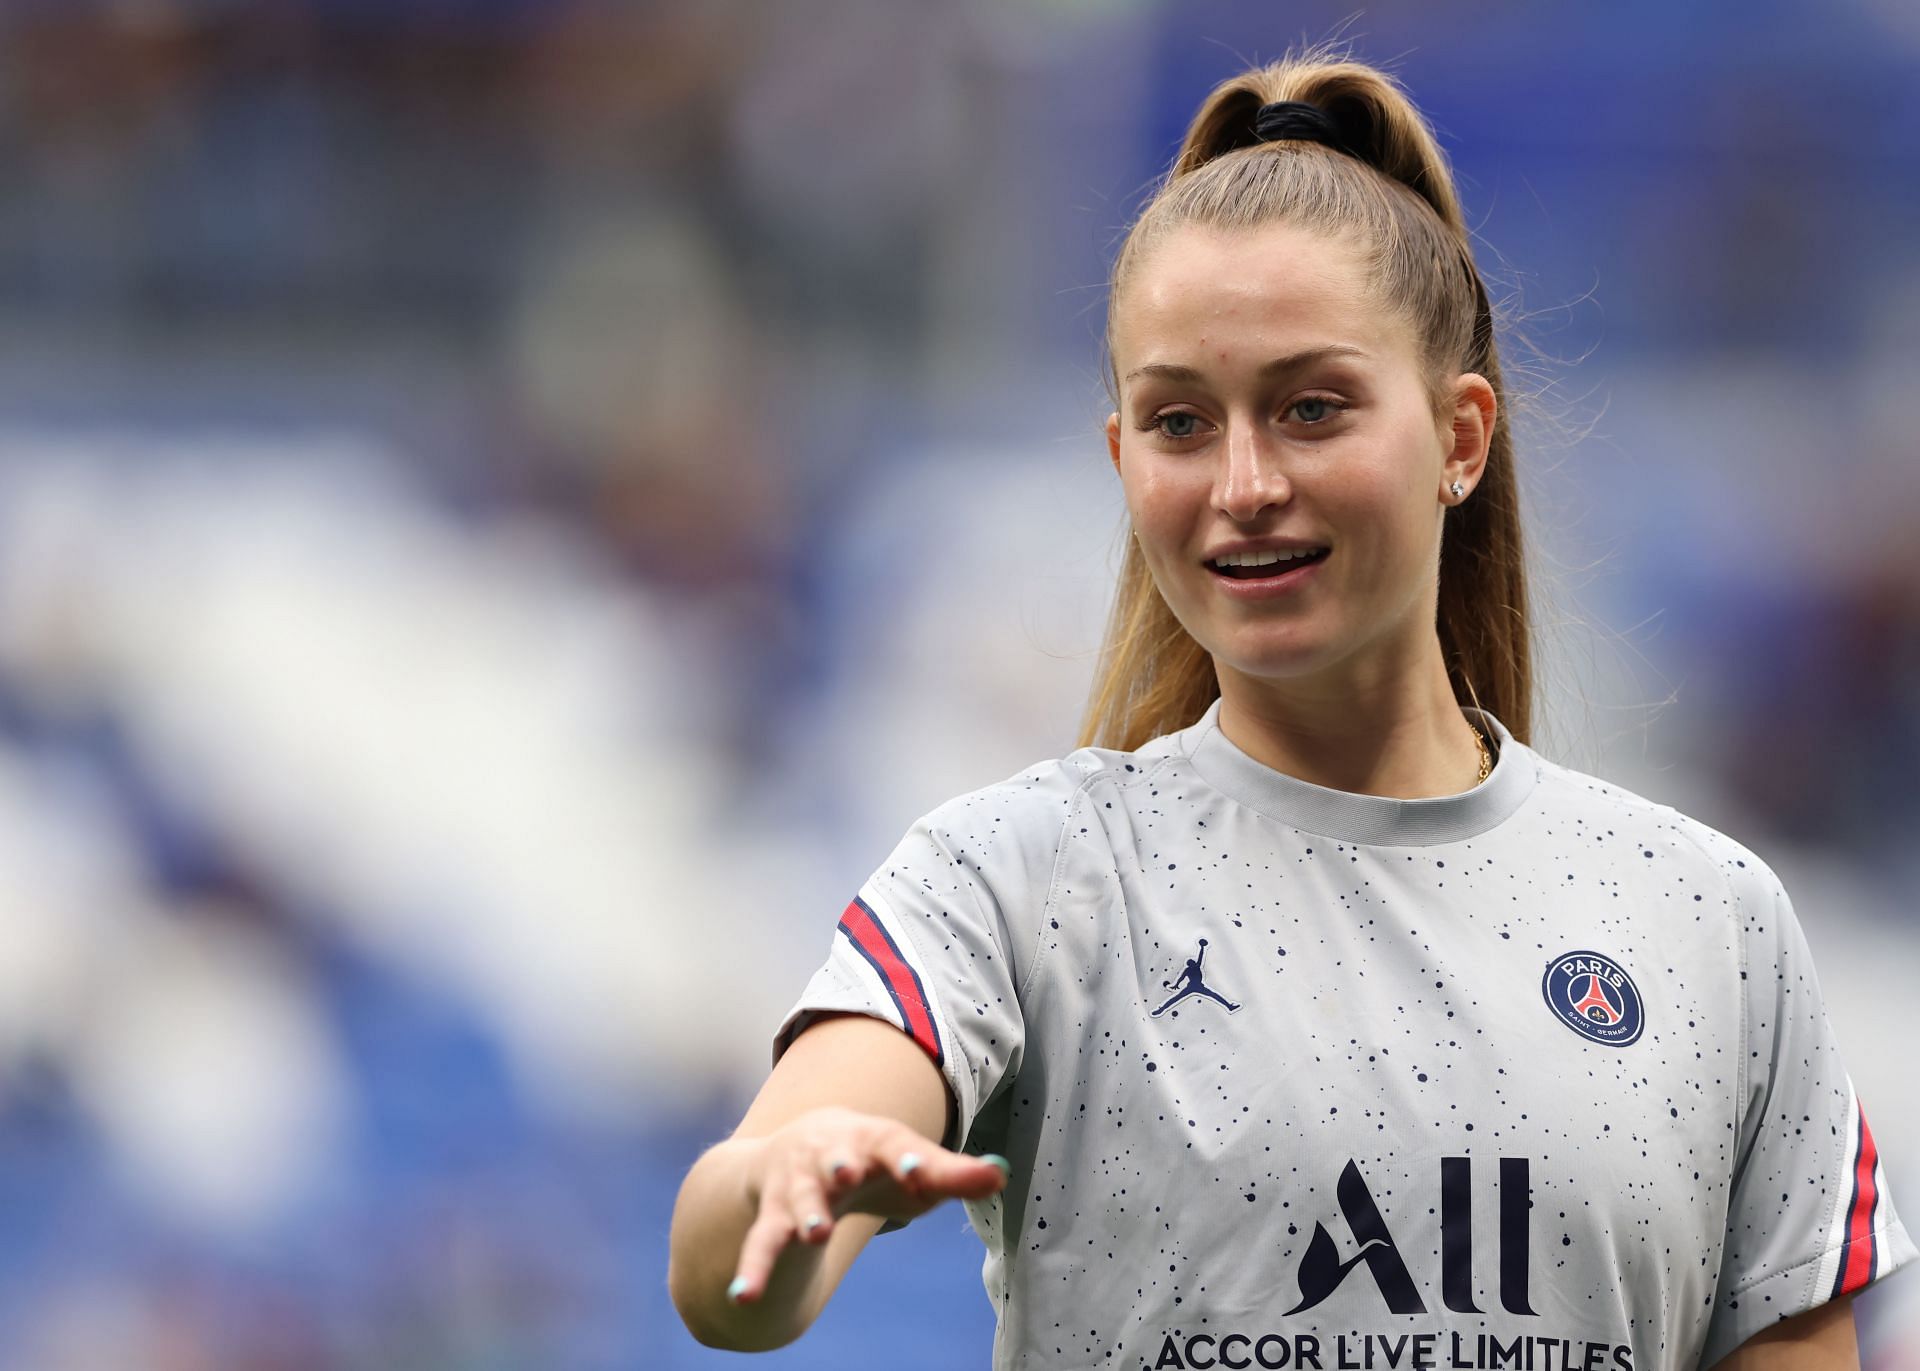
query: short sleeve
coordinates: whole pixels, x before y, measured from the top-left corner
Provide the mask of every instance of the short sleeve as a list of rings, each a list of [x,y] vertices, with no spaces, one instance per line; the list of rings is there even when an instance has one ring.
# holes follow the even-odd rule
[[[826,957],[775,1035],[775,1059],[807,1024],[822,1013],[857,1012],[883,1019],[908,1032],[941,1070],[956,1101],[955,1125],[944,1145],[959,1147],[989,1104],[1017,1073],[1025,1041],[1020,992],[1047,905],[1067,814],[1077,799],[1076,775],[1058,761],[952,801],[917,822],[841,914]]]
[[[1916,1251],[1895,1210],[1866,1114],[1842,1062],[1801,928],[1785,889],[1766,865],[1748,854],[1732,863],[1740,900],[1747,1035],[1736,1160],[1723,1253],[1703,1366],[1710,1366],[1774,1323],[1860,1290],[1916,1258]]]

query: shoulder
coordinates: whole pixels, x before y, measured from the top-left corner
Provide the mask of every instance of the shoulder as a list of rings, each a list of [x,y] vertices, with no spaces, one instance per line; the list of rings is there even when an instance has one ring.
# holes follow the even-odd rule
[[[895,856],[895,860],[957,866],[990,881],[1045,882],[1073,834],[1102,835],[1105,829],[1087,818],[1087,812],[1136,787],[1147,786],[1177,755],[1169,737],[1151,741],[1135,752],[1087,747],[1033,764],[1000,781],[954,796],[916,820]]]
[[[1090,795],[1144,784],[1174,757],[1169,750],[1156,745],[1166,740],[1155,740],[1136,752],[1084,747],[1060,757],[1036,762],[1003,780],[957,795],[922,816],[915,826],[978,842],[1013,837],[1057,836],[1078,808],[1090,802]]]
[[[1532,752],[1540,777],[1539,800],[1546,813],[1587,831],[1593,843],[1639,844],[1641,859],[1677,858],[1697,866],[1702,873],[1718,882],[1726,897],[1748,920],[1771,912],[1785,891],[1775,870],[1747,844],[1671,805],[1647,797],[1618,784],[1572,769]]]

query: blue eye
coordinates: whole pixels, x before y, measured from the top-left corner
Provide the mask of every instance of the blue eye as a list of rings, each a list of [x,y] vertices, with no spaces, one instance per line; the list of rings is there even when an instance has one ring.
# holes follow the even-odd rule
[[[1324,423],[1346,409],[1346,405],[1328,396],[1309,396],[1296,400],[1290,407],[1290,411],[1297,415],[1302,422],[1310,425]]]
[[[1176,411],[1162,414],[1154,417],[1151,425],[1168,438],[1183,439],[1195,436],[1198,431],[1198,417],[1190,412]]]

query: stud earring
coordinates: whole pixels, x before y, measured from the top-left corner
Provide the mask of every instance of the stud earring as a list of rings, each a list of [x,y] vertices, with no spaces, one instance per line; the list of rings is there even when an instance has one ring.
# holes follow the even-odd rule
[[[1450,484],[1450,493],[1457,499],[1461,498],[1464,493],[1464,486],[1457,480]]]

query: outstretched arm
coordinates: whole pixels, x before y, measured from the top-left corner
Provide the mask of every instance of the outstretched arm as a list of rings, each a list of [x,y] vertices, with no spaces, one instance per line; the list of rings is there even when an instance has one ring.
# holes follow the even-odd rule
[[[1716,1365],[1716,1371],[1861,1371],[1850,1298],[1842,1298],[1782,1321],[1745,1342]]]
[[[981,1198],[1005,1185],[1005,1166],[948,1151],[932,1140],[944,1136],[952,1105],[946,1083],[922,1049],[896,1027],[860,1014],[823,1019],[802,1032],[781,1058],[732,1138],[713,1147],[694,1165],[680,1190],[670,1233],[669,1287],[675,1304],[692,1335],[707,1345],[742,1351],[763,1350],[791,1343],[816,1319],[853,1260],[886,1220],[913,1218],[950,1198]]]

